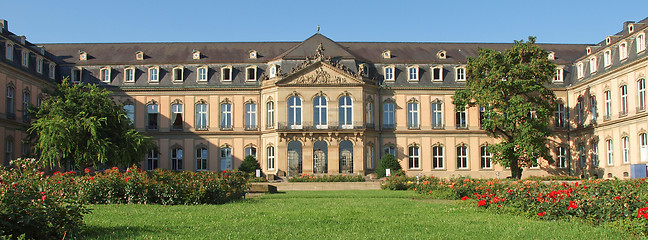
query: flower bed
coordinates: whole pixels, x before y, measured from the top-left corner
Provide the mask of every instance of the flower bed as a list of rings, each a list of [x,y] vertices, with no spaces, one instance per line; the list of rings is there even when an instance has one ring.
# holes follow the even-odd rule
[[[645,179],[631,180],[599,180],[577,181],[572,183],[554,181],[547,183],[529,180],[519,181],[482,180],[465,178],[456,178],[448,180],[443,180],[435,178],[423,178],[419,184],[407,184],[408,188],[432,197],[444,196],[449,198],[460,199],[475,205],[479,208],[524,215],[529,217],[550,220],[578,218],[596,225],[602,224],[620,228],[645,237],[648,232],[648,184]]]
[[[295,177],[291,177],[287,180],[290,182],[364,182],[365,180],[362,176],[358,175],[329,175],[315,176],[306,174],[302,174],[302,175]]]

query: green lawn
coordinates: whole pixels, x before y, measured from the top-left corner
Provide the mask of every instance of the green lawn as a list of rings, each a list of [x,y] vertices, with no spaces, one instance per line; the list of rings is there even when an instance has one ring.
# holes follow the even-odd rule
[[[594,227],[578,222],[555,222],[532,220],[516,216],[495,214],[478,210],[455,201],[427,200],[419,199],[419,195],[411,191],[368,190],[370,191],[342,191],[290,192],[270,195],[222,205],[176,206],[144,205],[92,205],[93,212],[85,217],[87,228],[84,238],[115,239],[333,239],[592,239],[632,239],[634,238],[609,229]]]

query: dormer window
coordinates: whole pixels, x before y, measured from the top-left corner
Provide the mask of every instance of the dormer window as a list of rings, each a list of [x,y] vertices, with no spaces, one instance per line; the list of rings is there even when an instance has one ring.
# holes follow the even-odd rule
[[[257,67],[255,66],[248,66],[246,69],[246,81],[256,81],[257,71]]]
[[[197,81],[200,82],[207,82],[208,80],[208,67],[206,66],[200,66],[202,67],[198,67],[197,71],[198,71],[197,77]]]
[[[457,67],[456,66],[455,72],[456,70],[456,80],[457,82],[461,82],[466,81],[465,67],[461,66]]]
[[[184,78],[184,67],[180,66],[176,66],[178,67],[174,67],[172,71],[173,71],[173,82],[183,82]]]
[[[43,72],[43,66],[44,62],[43,58],[39,57],[38,56],[36,63],[37,63],[36,65],[36,69],[37,73],[42,74]]]
[[[548,60],[555,60],[555,52],[549,52],[548,55]]]
[[[443,81],[443,66],[439,65],[440,66],[436,66],[432,67],[432,81]]]
[[[74,83],[76,83],[81,82],[82,78],[82,69],[80,68],[73,68],[72,70],[71,68],[70,80]]]
[[[606,41],[606,45],[608,45],[612,42],[612,38],[609,36],[607,36],[605,40]]]
[[[604,63],[604,67],[606,67],[610,66],[612,62],[611,61],[611,50],[607,49],[609,50],[605,50],[603,56]]]
[[[590,67],[590,73],[595,73],[597,70],[597,57],[595,56],[593,57],[591,57],[589,61]]]
[[[446,59],[447,54],[445,50],[439,50],[441,51],[437,52],[437,58],[442,59]]]
[[[410,66],[406,69],[408,69],[408,81],[418,81],[419,79],[419,69],[417,65],[413,65],[415,66]]]
[[[385,66],[384,69],[384,81],[394,81],[395,79],[395,68],[392,64],[392,66]]]
[[[201,54],[200,51],[194,49],[192,53],[192,58],[195,60],[197,60],[201,58]]]
[[[628,31],[629,33],[633,33],[634,31],[634,24],[629,24],[628,27]]]
[[[6,55],[5,56],[7,60],[13,61],[14,45],[14,44],[8,41],[7,40],[5,51]]]
[[[385,59],[390,59],[391,57],[391,51],[389,50],[384,50],[382,53],[382,57]]]
[[[368,71],[368,69],[367,64],[363,64],[365,63],[358,65],[358,70],[362,72],[362,76],[364,77],[368,77],[369,76]]]
[[[129,83],[134,83],[135,81],[135,68],[131,66],[132,67],[126,67],[124,70],[124,82]]]
[[[49,78],[51,79],[55,79],[55,73],[56,71],[55,72],[56,67],[55,69],[55,64],[50,62],[49,65]]]
[[[563,82],[564,77],[563,72],[563,66],[559,66],[556,68],[556,72],[554,77],[553,82]]]
[[[86,61],[88,57],[86,52],[82,51],[79,51],[79,60],[82,61]]]
[[[29,52],[25,50],[23,50],[22,53],[22,66],[24,67],[28,67],[29,65]]]
[[[591,47],[587,47],[586,50],[586,52],[588,55],[591,54],[592,50]]]
[[[155,66],[148,68],[148,81],[154,83],[160,82],[159,81],[159,67]]]
[[[579,79],[584,77],[584,64],[581,62],[577,64],[577,78],[579,78]]]
[[[111,81],[111,69],[108,67],[104,67],[100,69],[100,81],[107,83]]]
[[[276,77],[277,70],[277,66],[275,65],[271,65],[270,68],[269,73],[269,77],[272,78]]]
[[[232,81],[232,67],[230,66],[225,66],[221,68],[221,81],[229,82]]]
[[[636,38],[637,49],[637,53],[644,51],[646,48],[646,42],[645,33],[640,33]]]
[[[144,53],[141,51],[137,51],[136,54],[136,60],[143,60],[144,58]]]
[[[625,42],[623,42],[619,44],[619,56],[620,60],[623,60],[627,58],[628,56],[628,52],[627,43]]]
[[[257,51],[253,50],[250,50],[249,53],[249,59],[257,59]]]

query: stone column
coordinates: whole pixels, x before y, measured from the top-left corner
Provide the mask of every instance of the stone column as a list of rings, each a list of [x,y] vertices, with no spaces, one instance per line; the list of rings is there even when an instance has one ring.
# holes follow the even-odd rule
[[[313,174],[313,142],[309,140],[307,140],[303,142],[302,151],[302,173],[309,174]]]
[[[364,177],[365,171],[365,161],[364,157],[365,155],[365,151],[363,142],[359,137],[358,140],[354,143],[353,150],[353,173],[356,174],[363,175]]]
[[[328,173],[331,174],[335,173],[339,173],[339,144],[338,139],[332,139],[329,146],[328,147],[328,155],[327,153],[328,161]]]

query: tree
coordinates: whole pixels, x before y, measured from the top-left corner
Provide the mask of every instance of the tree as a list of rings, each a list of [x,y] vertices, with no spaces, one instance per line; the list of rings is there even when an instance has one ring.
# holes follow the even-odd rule
[[[28,131],[34,140],[35,148],[44,167],[66,166],[83,167],[106,165],[111,166],[128,166],[142,161],[146,153],[157,148],[151,139],[134,129],[121,104],[117,104],[111,97],[111,92],[91,84],[72,84],[65,78],[62,83],[46,91],[47,96],[38,109],[32,109],[34,120]]]
[[[256,169],[260,169],[261,167],[260,165],[254,156],[250,155],[249,155],[245,157],[244,160],[239,167],[239,170],[248,173],[255,173]]]
[[[402,169],[401,165],[395,157],[395,156],[390,154],[386,154],[381,157],[381,158],[376,169],[376,173],[378,178],[381,178],[386,176],[386,169],[390,169],[392,173]]]
[[[500,141],[487,147],[493,155],[493,161],[511,169],[512,177],[519,179],[522,174],[522,168],[537,164],[539,157],[553,163],[547,144],[550,133],[549,122],[554,111],[556,98],[553,92],[546,87],[555,74],[555,65],[548,58],[548,52],[535,45],[535,37],[529,37],[528,41],[516,41],[512,47],[502,52],[490,49],[480,49],[476,58],[469,58],[467,65],[467,80],[465,88],[457,91],[453,97],[453,102],[457,110],[478,106],[483,108],[484,115],[481,119],[483,129]]]

